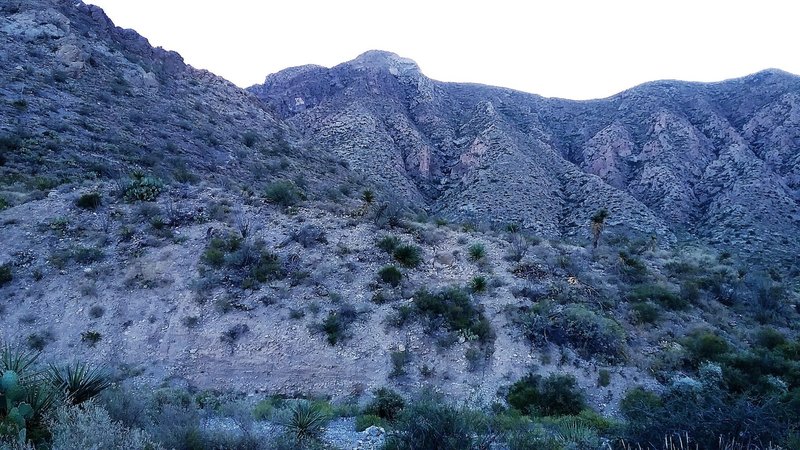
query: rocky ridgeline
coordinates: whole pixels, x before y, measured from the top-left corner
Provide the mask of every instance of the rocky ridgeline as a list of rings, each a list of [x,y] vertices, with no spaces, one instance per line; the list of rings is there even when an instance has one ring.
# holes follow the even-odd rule
[[[371,51],[337,67],[304,66],[269,75],[264,85],[249,88],[281,117],[319,145],[338,154],[372,182],[397,193],[401,200],[447,217],[478,222],[515,223],[544,236],[584,235],[589,215],[603,207],[610,211],[610,224],[643,235],[658,235],[664,243],[678,238],[700,238],[719,247],[733,247],[753,260],[791,262],[800,247],[799,173],[800,123],[800,78],[774,69],[739,79],[707,84],[668,81],[648,83],[606,99],[581,102],[547,98],[489,86],[438,82],[425,77],[414,62],[387,52]]]

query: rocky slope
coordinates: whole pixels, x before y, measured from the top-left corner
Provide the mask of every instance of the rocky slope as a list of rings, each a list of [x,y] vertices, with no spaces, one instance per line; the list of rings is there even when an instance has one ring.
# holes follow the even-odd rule
[[[438,82],[425,77],[413,61],[386,52],[370,51],[347,63],[329,69],[317,66],[296,67],[268,76],[264,84],[248,89],[309,138],[337,153],[376,184],[385,185],[405,201],[450,218],[504,224],[512,221],[547,237],[578,235],[584,239],[589,215],[601,208],[610,210],[610,225],[673,242],[676,237],[697,238],[720,247],[735,248],[754,260],[792,262],[800,246],[799,180],[800,136],[798,109],[800,78],[774,69],[736,80],[708,84],[667,81],[648,83],[606,99],[582,102],[547,98],[496,87]]]
[[[757,319],[796,337],[796,278],[765,277],[723,252],[681,245],[697,238],[751,256],[789,258],[797,248],[797,78],[774,71],[714,85],[665,82],[648,84],[603,101],[571,102],[483,86],[440,83],[424,77],[413,61],[374,51],[335,68],[300,67],[269,76],[265,85],[245,91],[207,72],[187,67],[177,54],[153,48],[134,31],[118,29],[98,8],[60,0],[3,2],[0,33],[0,340],[44,351],[48,360],[86,359],[107,364],[120,379],[253,393],[316,394],[355,398],[385,384],[409,393],[431,384],[456,398],[491,403],[499,390],[531,371],[573,373],[597,410],[614,415],[619,397],[632,384],[656,385],[685,369],[684,337],[696,328],[710,329],[735,346],[749,342]],[[587,245],[589,217],[602,207],[611,211],[599,248]],[[377,243],[388,235],[412,247],[417,264]],[[403,215],[385,201],[392,195],[416,210],[451,219]],[[394,283],[378,274],[388,266],[396,266]],[[498,232],[480,224],[521,224]],[[597,386],[603,368],[610,385]],[[437,313],[436,305],[448,301],[454,305]]]

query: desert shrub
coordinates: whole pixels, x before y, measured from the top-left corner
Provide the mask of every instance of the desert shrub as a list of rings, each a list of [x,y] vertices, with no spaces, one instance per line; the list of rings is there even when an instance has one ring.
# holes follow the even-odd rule
[[[406,403],[402,396],[390,389],[386,388],[380,388],[374,391],[374,397],[366,406],[364,410],[364,414],[373,415],[389,421],[394,421],[406,406]]]
[[[637,323],[644,324],[651,324],[657,322],[660,318],[661,311],[658,306],[651,302],[638,302],[631,305],[634,315],[634,319]]]
[[[301,201],[304,197],[303,191],[294,183],[288,180],[279,180],[271,183],[266,187],[264,195],[267,200],[280,206],[285,207],[293,206]]]
[[[483,313],[482,307],[473,303],[469,295],[463,289],[452,287],[433,294],[423,289],[415,293],[414,300],[414,305],[419,312],[434,321],[440,321],[451,330],[461,332],[469,338],[473,337],[482,342],[488,342],[493,340],[495,336],[490,323]]]
[[[718,448],[719,442],[735,438],[751,444],[751,448],[767,448],[768,443],[781,444],[792,429],[792,417],[781,410],[786,407],[773,399],[767,398],[754,402],[744,397],[733,395],[723,389],[719,366],[712,365],[701,369],[699,379],[682,378],[677,380],[661,395],[636,388],[629,392],[621,402],[620,408],[627,421],[627,433],[629,442],[645,446],[662,442],[665,436],[688,435],[690,439],[686,448]]]
[[[574,376],[562,374],[551,374],[546,379],[537,374],[530,374],[510,386],[506,399],[511,406],[528,415],[576,415],[584,408],[586,403],[584,395],[578,386]]]
[[[485,277],[481,276],[475,276],[470,282],[470,290],[475,293],[482,293],[486,291],[487,287],[487,282]]]
[[[259,283],[283,278],[286,274],[281,261],[279,257],[265,248],[266,244],[263,240],[246,241],[232,234],[225,237],[212,238],[201,257],[201,262],[212,267],[225,270],[231,280],[235,281],[243,288],[257,288]]]
[[[620,270],[622,275],[627,279],[633,281],[639,281],[645,278],[647,274],[647,268],[641,260],[635,256],[629,255],[627,252],[621,251],[619,252]]]
[[[378,416],[370,414],[362,414],[355,417],[355,427],[356,431],[361,432],[372,426],[386,428],[386,421]]]
[[[404,208],[396,199],[391,199],[388,201],[384,202],[377,206],[374,213],[374,222],[377,227],[383,229],[389,227],[396,227],[401,224],[404,216]]]
[[[259,136],[256,132],[248,131],[242,134],[242,141],[245,146],[251,149],[259,140]]]
[[[123,450],[134,449],[148,449],[155,450],[163,448],[150,436],[142,430],[128,428],[119,422],[113,421],[106,410],[93,403],[88,405],[64,407],[57,409],[56,413],[49,426],[52,436],[52,443],[49,448],[54,450],[93,449]]]
[[[482,243],[474,243],[468,247],[468,251],[469,259],[474,262],[482,259],[486,256],[486,252],[485,247]]]
[[[13,275],[11,269],[11,264],[4,264],[0,266],[0,287],[1,287],[9,283],[13,280]]]
[[[342,304],[337,311],[331,311],[318,327],[322,331],[326,334],[329,345],[335,345],[347,337],[346,334],[348,328],[357,318],[358,313],[352,305],[346,304]]]
[[[783,334],[771,327],[762,327],[757,333],[755,339],[756,344],[767,349],[772,350],[787,343],[787,339]]]
[[[445,403],[440,396],[430,393],[423,393],[418,400],[407,406],[396,422],[395,427],[396,432],[388,435],[385,449],[390,450],[436,449],[441,450],[471,450],[486,449],[497,437],[490,429],[490,422],[487,417],[479,412],[452,406]]]
[[[394,252],[396,248],[400,246],[402,242],[397,236],[391,235],[386,235],[378,240],[377,243],[378,248],[390,254]]]
[[[78,207],[83,209],[94,210],[98,208],[102,203],[102,198],[100,194],[96,192],[89,193],[83,194],[76,199],[75,204]]]
[[[400,328],[411,321],[413,317],[415,312],[415,308],[409,305],[404,304],[395,307],[393,313],[387,317],[387,321],[390,325],[395,327]]]
[[[402,376],[406,374],[406,367],[409,362],[411,358],[411,353],[407,350],[398,350],[390,352],[390,358],[392,365],[392,370],[389,375],[391,377],[398,377]]]
[[[679,310],[686,309],[689,305],[688,301],[660,284],[640,284],[633,287],[628,294],[628,299],[635,302],[652,301],[657,303],[668,309],[675,310]]]
[[[75,261],[82,264],[88,264],[102,260],[104,257],[104,253],[100,249],[93,247],[78,247],[72,251],[71,257]]]
[[[708,330],[696,330],[691,333],[683,340],[683,344],[689,353],[692,360],[698,363],[705,361],[712,361],[717,360],[728,351],[729,347],[727,341],[713,332]]]
[[[611,374],[609,370],[605,369],[600,369],[598,375],[598,381],[597,383],[598,387],[606,387],[610,385],[611,378]]]
[[[96,331],[90,330],[81,333],[81,340],[91,347],[93,347],[102,340],[102,334]]]
[[[268,398],[258,402],[253,408],[253,415],[254,419],[259,420],[268,420],[272,418],[274,414],[277,410],[276,402],[274,398]]]
[[[230,327],[221,334],[220,340],[227,344],[232,345],[240,339],[244,335],[249,332],[249,325],[240,323]]]
[[[600,357],[611,362],[619,362],[625,358],[625,333],[621,326],[614,320],[600,315],[582,306],[572,304],[561,308],[552,308],[546,304],[541,304],[535,309],[523,314],[518,320],[525,329],[529,338],[536,343],[552,342],[559,345],[570,344],[583,355],[587,357]]]
[[[155,201],[160,194],[164,189],[164,184],[158,177],[148,176],[141,172],[134,172],[127,184],[124,188],[122,193],[125,200],[129,202],[140,201]]]
[[[103,306],[99,305],[93,305],[89,310],[89,316],[96,319],[99,318],[103,316],[105,312],[105,308]]]
[[[378,275],[381,281],[395,287],[399,285],[402,280],[403,274],[394,266],[385,266],[379,270]]]
[[[415,245],[407,244],[402,244],[394,249],[393,255],[394,259],[404,267],[413,268],[418,266],[422,262],[421,249]]]

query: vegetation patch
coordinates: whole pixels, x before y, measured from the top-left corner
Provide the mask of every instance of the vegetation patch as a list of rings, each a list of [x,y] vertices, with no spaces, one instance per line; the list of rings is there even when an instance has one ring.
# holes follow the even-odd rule
[[[134,172],[131,176],[131,178],[123,190],[123,197],[127,202],[148,201],[146,202],[155,201],[159,195],[164,191],[164,183],[159,178],[152,176],[148,176],[141,172]]]
[[[545,378],[537,374],[530,374],[510,386],[506,399],[512,407],[527,415],[542,416],[575,415],[581,412],[586,405],[585,396],[578,386],[574,376],[554,373]]]
[[[555,307],[548,302],[543,302],[530,309],[523,308],[515,319],[525,330],[527,335],[534,343],[543,344],[550,342],[560,345],[570,344],[584,357],[599,357],[609,362],[622,362],[625,358],[625,333],[621,326],[614,320],[603,316],[583,306],[574,304]]]
[[[285,208],[296,204],[303,200],[305,196],[302,190],[294,183],[288,180],[279,180],[271,183],[266,187],[264,194],[265,198],[270,202],[276,204]]]
[[[485,343],[494,340],[495,335],[490,323],[483,313],[482,306],[474,304],[466,290],[452,286],[437,293],[431,293],[426,290],[417,291],[414,297],[414,304],[418,312],[433,322],[442,324],[450,330],[462,333],[468,339],[475,339]]]
[[[220,270],[227,274],[229,279],[244,289],[250,288],[255,289],[262,283],[286,277],[286,272],[278,255],[267,250],[265,242],[261,240],[248,241],[232,234],[223,237],[212,238],[202,255],[201,262],[207,266]]]

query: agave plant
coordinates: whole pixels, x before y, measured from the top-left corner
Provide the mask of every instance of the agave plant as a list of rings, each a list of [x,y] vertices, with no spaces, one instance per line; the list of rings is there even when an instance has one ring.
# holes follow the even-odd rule
[[[287,428],[287,432],[299,443],[305,442],[310,439],[314,439],[320,435],[323,427],[327,422],[329,418],[327,414],[319,404],[310,402],[306,400],[298,400],[289,406],[287,414],[283,417],[282,424]]]
[[[74,363],[74,364],[61,367],[51,364],[48,373],[52,385],[65,394],[67,402],[76,405],[80,404],[96,396],[111,385],[111,381],[106,371],[102,368],[92,367],[84,363]]]

